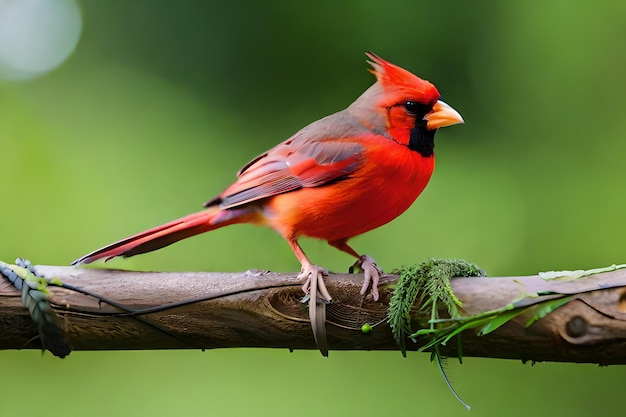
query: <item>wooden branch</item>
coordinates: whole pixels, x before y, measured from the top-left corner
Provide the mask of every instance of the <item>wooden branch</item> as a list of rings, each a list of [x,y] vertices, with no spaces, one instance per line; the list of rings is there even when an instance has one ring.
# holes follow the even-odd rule
[[[57,277],[64,283],[79,287],[124,305],[137,314],[133,314],[88,296],[62,288],[50,287],[53,306],[67,332],[69,341],[74,350],[161,349],[203,349],[237,347],[264,347],[298,349],[316,349],[311,330],[306,306],[299,301],[303,294],[294,275],[249,271],[245,273],[141,272],[37,265],[38,272],[48,278]],[[530,315],[522,314],[486,336],[477,336],[473,330],[463,332],[463,355],[536,361],[580,362],[604,364],[626,364],[626,271],[618,270],[571,281],[546,281],[536,276],[493,278],[453,278],[453,289],[463,304],[462,314],[473,314],[499,308],[510,303],[524,293],[553,291],[572,294],[575,299],[528,327],[524,326]],[[328,287],[335,300],[327,308],[327,331],[330,350],[393,350],[398,349],[386,321],[387,306],[396,277],[389,275],[381,279],[381,297],[379,301],[363,300],[359,294],[362,276],[332,273],[327,279]],[[0,279],[0,349],[41,349],[36,327],[20,300],[20,292],[5,280]],[[452,341],[443,352],[455,356],[457,343]],[[374,326],[370,333],[363,333],[361,328],[366,322]],[[407,341],[407,350],[416,350],[420,345]]]

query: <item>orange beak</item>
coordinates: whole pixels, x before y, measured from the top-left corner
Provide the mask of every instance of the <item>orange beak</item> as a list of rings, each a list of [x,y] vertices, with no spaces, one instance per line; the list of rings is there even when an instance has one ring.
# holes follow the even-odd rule
[[[450,106],[439,99],[435,104],[432,109],[424,118],[427,122],[426,129],[433,130],[443,127],[451,126],[451,125],[464,123],[464,121],[460,114]]]

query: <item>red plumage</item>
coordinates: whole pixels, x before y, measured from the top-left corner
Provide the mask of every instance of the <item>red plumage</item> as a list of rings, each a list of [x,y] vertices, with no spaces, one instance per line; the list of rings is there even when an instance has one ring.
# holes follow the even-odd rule
[[[332,245],[360,259],[359,266],[375,274],[377,268],[370,257],[361,256],[347,244],[348,239],[389,222],[406,210],[420,194],[429,181],[434,168],[433,139],[437,128],[464,122],[459,114],[439,99],[439,93],[433,84],[368,52],[377,81],[346,109],[310,124],[285,141],[256,158],[239,171],[237,180],[205,205],[207,209],[129,237],[79,258],[72,264],[89,263],[99,259],[120,256],[126,257],[158,249],[185,238],[235,223],[248,223],[270,226],[287,240],[302,266],[301,277],[310,280],[312,275],[319,274],[319,268],[312,264],[297,243],[297,238],[303,235],[326,240]],[[373,284],[373,293],[377,299],[377,292]]]

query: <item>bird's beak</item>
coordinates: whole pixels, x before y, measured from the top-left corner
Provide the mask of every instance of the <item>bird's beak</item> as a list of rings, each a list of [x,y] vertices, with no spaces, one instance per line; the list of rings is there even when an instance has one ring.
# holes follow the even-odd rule
[[[460,114],[450,106],[439,99],[435,104],[432,109],[424,118],[427,122],[426,129],[432,130],[457,124],[464,123],[464,121]]]

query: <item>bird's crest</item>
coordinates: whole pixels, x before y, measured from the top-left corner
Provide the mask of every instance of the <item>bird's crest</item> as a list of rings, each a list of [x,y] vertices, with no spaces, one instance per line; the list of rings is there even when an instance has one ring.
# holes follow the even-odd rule
[[[373,67],[369,71],[375,75],[378,81],[386,91],[393,91],[409,97],[414,96],[423,99],[419,101],[426,103],[434,103],[439,99],[440,95],[438,91],[434,85],[428,81],[424,80],[410,72],[383,59],[371,52],[367,52],[366,55],[370,60],[366,61]]]

